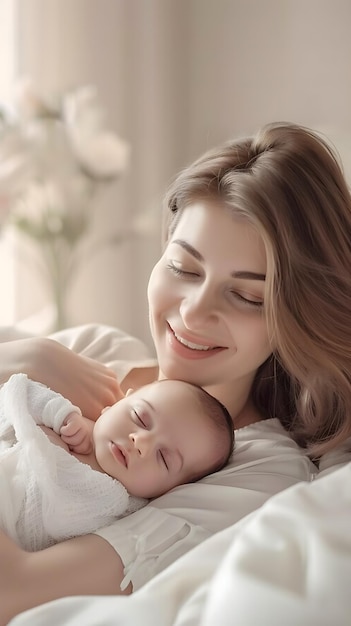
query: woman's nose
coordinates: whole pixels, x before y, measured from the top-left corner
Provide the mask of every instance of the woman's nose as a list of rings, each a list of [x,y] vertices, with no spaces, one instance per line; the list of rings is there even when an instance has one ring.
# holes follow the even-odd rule
[[[216,311],[216,299],[210,289],[203,288],[201,289],[194,289],[189,291],[188,295],[184,297],[180,305],[180,313],[185,327],[190,329],[203,328],[206,323],[214,319]]]

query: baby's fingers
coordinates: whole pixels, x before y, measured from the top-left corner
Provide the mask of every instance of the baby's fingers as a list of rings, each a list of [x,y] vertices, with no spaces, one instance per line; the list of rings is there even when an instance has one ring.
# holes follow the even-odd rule
[[[75,453],[80,454],[86,455],[90,454],[91,451],[92,453],[92,447],[90,443],[91,442],[83,442],[79,445],[70,447],[71,451]]]
[[[80,454],[88,454],[93,451],[92,450],[92,445],[90,439],[86,439],[75,444],[67,442],[68,445],[70,450],[75,453]]]
[[[82,432],[78,432],[73,435],[69,436],[67,435],[61,434],[61,439],[67,444],[71,451],[82,454],[89,454],[92,450],[92,444],[91,440],[89,436],[85,435],[84,436]]]
[[[80,428],[74,421],[71,421],[66,424],[61,426],[60,431],[60,435],[71,436],[75,435],[79,432]]]
[[[72,434],[66,434],[61,430],[60,435],[62,440],[70,446],[78,445],[84,441],[84,437],[82,433],[79,431]]]

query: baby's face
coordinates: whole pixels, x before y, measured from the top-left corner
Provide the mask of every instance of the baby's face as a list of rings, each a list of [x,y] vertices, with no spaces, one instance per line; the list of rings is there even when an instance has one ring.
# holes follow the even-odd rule
[[[105,410],[95,424],[93,436],[97,461],[104,471],[121,482],[131,495],[149,498],[158,496],[175,486],[189,481],[197,473],[205,471],[215,463],[219,457],[219,446],[214,443],[214,427],[206,417],[194,390],[182,382],[174,381],[162,381],[144,387],[121,400],[111,407]]]

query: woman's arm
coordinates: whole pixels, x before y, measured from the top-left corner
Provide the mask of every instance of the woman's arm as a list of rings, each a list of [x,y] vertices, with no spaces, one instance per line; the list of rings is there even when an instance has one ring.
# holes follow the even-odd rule
[[[113,548],[101,537],[94,535],[88,535],[68,540],[39,552],[31,553],[26,552],[21,549],[0,530],[0,626],[5,626],[11,618],[23,611],[45,602],[65,596],[80,595],[97,595],[122,594],[119,586],[124,576],[122,561]],[[131,593],[131,585],[122,593],[127,594]]]
[[[60,393],[74,404],[80,407],[83,414],[91,419],[97,419],[104,407],[112,404],[121,398],[121,392],[114,372],[101,363],[90,358],[78,354],[50,338],[30,338],[0,343],[0,384],[5,382],[12,374],[22,372],[27,374],[29,378],[45,384],[52,389]]]

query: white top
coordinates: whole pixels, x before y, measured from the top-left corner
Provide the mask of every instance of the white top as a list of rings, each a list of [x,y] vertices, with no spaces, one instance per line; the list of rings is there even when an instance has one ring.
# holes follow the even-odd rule
[[[52,428],[58,434],[64,419],[74,410],[81,411],[59,394],[36,382],[29,380],[25,374],[15,374],[0,389],[0,527],[23,548],[30,551],[36,551],[73,536],[90,533],[100,527],[145,505],[146,499],[131,497],[120,482],[80,461],[64,449],[52,443],[38,425],[42,424]]]
[[[196,483],[180,486],[154,500],[141,510],[96,532],[113,546],[121,557],[125,567],[125,577],[122,584],[122,590],[132,580],[134,591],[183,554],[218,531],[232,524],[258,508],[272,495],[300,481],[311,481],[317,470],[305,454],[293,441],[276,419],[270,419],[246,427],[236,431],[235,451],[232,462],[223,470]],[[52,336],[74,350],[101,361],[112,367],[121,381],[134,366],[154,366],[156,361],[149,358],[146,348],[141,342],[113,328],[94,325],[60,331]]]

